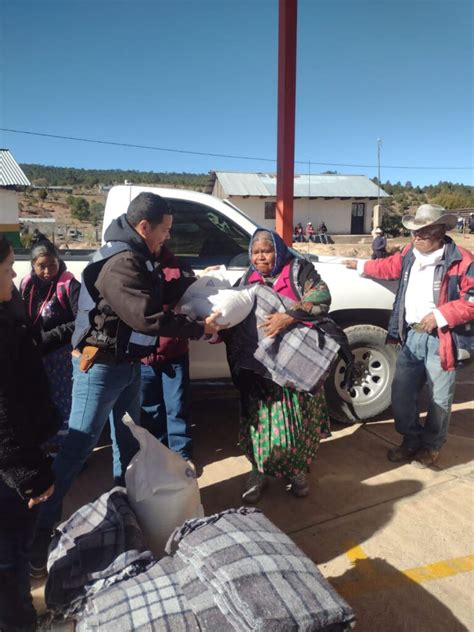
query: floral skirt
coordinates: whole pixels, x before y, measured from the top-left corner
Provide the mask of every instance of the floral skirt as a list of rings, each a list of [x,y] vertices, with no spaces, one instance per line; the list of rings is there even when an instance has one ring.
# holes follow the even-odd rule
[[[43,357],[43,363],[48,380],[51,398],[59,414],[62,424],[56,436],[48,440],[48,444],[52,452],[57,452],[63,441],[68,431],[68,424],[71,406],[72,384],[72,374],[71,345],[65,345]]]
[[[239,445],[253,465],[254,469],[277,478],[294,476],[302,472],[306,473],[315,458],[321,438],[330,436],[329,419],[323,387],[315,395],[280,386],[269,380],[255,376],[252,385],[241,394],[242,407]]]

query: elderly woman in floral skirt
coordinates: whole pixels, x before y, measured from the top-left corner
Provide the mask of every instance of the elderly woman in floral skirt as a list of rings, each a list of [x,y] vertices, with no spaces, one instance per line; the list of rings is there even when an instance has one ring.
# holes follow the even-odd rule
[[[252,465],[252,471],[247,479],[242,501],[253,504],[259,500],[267,482],[267,475],[289,481],[291,492],[298,497],[308,496],[309,490],[307,474],[317,452],[321,437],[329,436],[329,421],[323,388],[313,394],[282,386],[247,369],[242,369],[233,376],[241,395],[240,445]],[[266,336],[275,337],[298,322],[311,326],[311,321],[328,312],[331,298],[327,286],[321,279],[311,262],[298,256],[286,246],[276,232],[258,229],[252,237],[249,253],[251,264],[239,285],[260,283],[293,300],[292,308],[286,312],[268,314],[263,325]],[[232,344],[232,337],[227,343]]]

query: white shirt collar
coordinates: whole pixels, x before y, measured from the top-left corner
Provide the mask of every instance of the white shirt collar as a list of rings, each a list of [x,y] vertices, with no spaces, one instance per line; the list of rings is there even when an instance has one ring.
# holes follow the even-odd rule
[[[419,252],[414,246],[413,251],[417,263],[419,268],[423,268],[427,266],[437,264],[443,257],[444,252],[445,248],[445,244],[441,248],[427,254]]]

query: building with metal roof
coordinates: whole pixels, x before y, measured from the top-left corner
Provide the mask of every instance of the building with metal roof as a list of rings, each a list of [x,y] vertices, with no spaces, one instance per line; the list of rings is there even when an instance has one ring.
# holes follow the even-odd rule
[[[30,182],[8,149],[0,149],[0,187],[14,186],[30,186]]]
[[[372,229],[374,209],[378,201],[390,196],[364,175],[326,174],[301,174],[294,177],[294,224],[300,222],[305,226],[310,222],[316,229],[323,221],[331,234],[366,234]],[[212,173],[205,191],[220,198],[228,198],[251,217],[260,225],[270,228],[274,228],[276,197],[276,173],[250,173],[217,171]],[[381,220],[378,216],[377,223]]]
[[[30,186],[30,182],[8,149],[0,149],[0,232],[10,239],[15,246],[20,246],[19,231],[19,222],[18,195],[17,191],[18,187]]]

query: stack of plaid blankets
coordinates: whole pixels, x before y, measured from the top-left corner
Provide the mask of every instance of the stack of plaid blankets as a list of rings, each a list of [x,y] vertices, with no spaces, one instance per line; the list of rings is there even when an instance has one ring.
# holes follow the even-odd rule
[[[354,612],[322,576],[316,567],[292,541],[255,508],[229,509],[207,518],[190,520],[174,533],[168,544],[168,555],[159,561],[154,560],[134,542],[134,547],[114,560],[114,568],[108,567],[92,571],[93,560],[90,551],[82,563],[70,548],[63,546],[60,535],[51,554],[48,585],[55,586],[55,603],[48,599],[52,589],[46,592],[48,606],[55,608],[56,613],[75,617],[77,632],[184,631],[257,631],[322,630],[334,632],[351,629],[354,622]],[[92,578],[83,586],[82,594],[75,593],[73,609],[65,603],[72,594],[60,596],[58,571],[64,581],[67,557],[71,558],[70,577]],[[125,499],[125,490],[116,488],[95,503],[110,503],[110,497]],[[105,546],[116,550],[116,543],[112,543],[110,536],[102,541]],[[73,516],[77,525],[83,508]],[[91,532],[100,530],[100,523]],[[122,558],[122,568],[116,563]],[[54,553],[59,547],[63,554]],[[100,542],[96,534],[93,541]]]
[[[335,337],[327,335],[316,320],[310,325],[298,323],[274,337],[267,336],[262,326],[268,314],[283,312],[293,307],[294,303],[286,297],[263,285],[259,285],[255,292],[254,308],[247,318],[233,329],[231,336],[222,335],[227,341],[228,360],[233,374],[238,374],[241,369],[246,369],[271,380],[278,385],[316,394],[324,383],[338,358],[338,354],[345,337],[342,332],[339,342]]]

